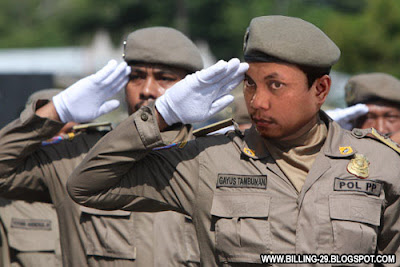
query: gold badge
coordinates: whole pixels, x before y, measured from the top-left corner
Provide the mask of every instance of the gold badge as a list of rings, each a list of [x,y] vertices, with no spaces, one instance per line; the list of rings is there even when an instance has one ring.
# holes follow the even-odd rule
[[[340,153],[343,155],[347,155],[352,153],[353,151],[353,149],[349,146],[345,147],[339,147]]]
[[[348,172],[360,178],[366,179],[369,175],[369,162],[367,158],[364,155],[360,154],[355,154],[354,157],[349,163],[347,167]]]
[[[255,156],[255,152],[253,150],[246,147],[246,148],[243,149],[243,151],[247,156],[254,157]]]

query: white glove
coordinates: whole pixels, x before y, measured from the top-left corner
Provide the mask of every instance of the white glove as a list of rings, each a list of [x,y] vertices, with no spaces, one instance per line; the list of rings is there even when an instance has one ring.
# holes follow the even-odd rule
[[[117,108],[120,104],[118,100],[107,100],[121,90],[126,84],[129,78],[130,69],[125,62],[119,64],[118,66],[115,60],[110,60],[107,65],[96,73],[80,80],[55,96],[53,98],[53,103],[62,122],[66,123],[71,121],[78,122],[88,122],[93,120],[100,116],[109,112]]]
[[[325,112],[343,128],[348,130],[352,130],[353,126],[351,122],[351,121],[360,117],[368,113],[368,107],[364,104],[356,104],[358,105],[350,106],[351,107],[340,109],[342,108],[337,108],[333,110],[329,110]]]
[[[250,66],[246,63],[240,63],[239,59],[235,58],[228,62],[221,60],[212,66],[187,76],[167,90],[164,94],[156,100],[156,108],[168,125],[180,122],[187,124],[203,121],[211,117],[223,109],[231,103],[234,97],[228,93],[235,88],[244,78],[244,74]]]

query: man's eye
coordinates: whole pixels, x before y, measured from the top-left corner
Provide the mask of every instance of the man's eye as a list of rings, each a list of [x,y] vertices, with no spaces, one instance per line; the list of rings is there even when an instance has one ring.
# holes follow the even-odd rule
[[[270,87],[275,90],[280,89],[284,86],[284,84],[280,82],[275,81],[271,81],[270,83]]]
[[[392,122],[396,122],[396,121],[400,120],[400,116],[396,114],[388,114],[390,115],[386,115],[385,118]]]
[[[254,87],[255,86],[254,82],[253,82],[248,79],[244,79],[244,83],[245,87]]]
[[[129,80],[135,80],[139,78],[139,76],[134,74],[130,74],[132,75],[129,75]]]
[[[400,117],[400,115],[396,114],[390,114],[386,115],[386,117],[395,119],[399,119]]]
[[[174,77],[172,77],[164,76],[160,78],[160,80],[165,81],[174,81],[178,79]]]

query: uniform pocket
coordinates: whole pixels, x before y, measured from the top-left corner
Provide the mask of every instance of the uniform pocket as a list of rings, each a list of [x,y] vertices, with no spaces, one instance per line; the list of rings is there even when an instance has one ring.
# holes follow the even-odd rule
[[[372,254],[376,252],[378,228],[380,224],[382,205],[382,199],[359,195],[329,195],[329,201],[330,215],[333,229],[334,245],[335,252],[339,254]]]
[[[22,201],[13,201],[2,199],[0,201],[0,212],[3,225],[6,231],[9,244],[9,246],[18,251],[23,252],[58,251],[60,247],[57,216],[55,210],[51,204],[35,202],[34,203],[30,203]]]
[[[81,212],[81,216],[80,220],[86,234],[87,238],[85,246],[86,254],[89,256],[98,256],[122,259],[136,259],[136,249],[133,243],[133,227],[131,219],[130,221],[131,212],[119,210],[115,211],[106,211],[88,208],[81,206],[80,208]]]
[[[268,219],[270,201],[270,197],[263,193],[224,192],[218,192],[214,195],[211,212],[215,229],[215,240],[216,252],[220,262],[237,262],[260,263],[260,254],[270,252],[271,244],[270,227]]]

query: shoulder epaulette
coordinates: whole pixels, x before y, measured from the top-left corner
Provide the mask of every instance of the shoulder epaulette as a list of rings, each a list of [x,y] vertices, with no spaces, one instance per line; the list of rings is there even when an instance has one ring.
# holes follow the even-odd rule
[[[357,128],[352,130],[352,135],[358,138],[361,138],[367,136],[379,141],[384,144],[388,146],[400,154],[400,145],[395,142],[388,137],[379,133],[376,129],[372,128],[366,129],[357,129]]]
[[[208,134],[219,130],[232,125],[234,124],[234,122],[232,118],[228,118],[230,119],[223,120],[206,126],[193,131],[193,135],[196,137],[206,136]]]
[[[112,125],[111,122],[97,122],[93,123],[81,124],[73,126],[73,130],[74,132],[88,130],[98,130],[96,131],[110,130],[112,129]]]

